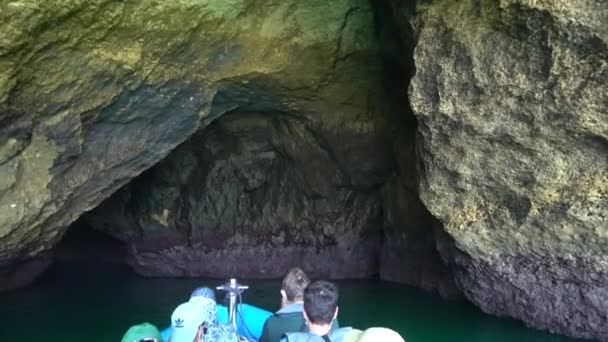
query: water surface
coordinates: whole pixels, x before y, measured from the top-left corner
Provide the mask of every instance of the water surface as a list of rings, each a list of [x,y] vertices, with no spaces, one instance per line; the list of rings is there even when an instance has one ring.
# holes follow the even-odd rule
[[[221,284],[222,280],[146,278],[139,277],[124,265],[105,263],[62,262],[53,266],[37,283],[27,288],[0,294],[0,341],[91,342],[106,342],[119,341],[128,327],[139,322],[148,321],[162,328],[168,326],[171,312],[179,303],[186,301],[192,289],[201,285],[213,286]],[[339,319],[343,326],[350,325],[361,328],[373,326],[386,326],[398,331],[410,342],[450,342],[454,341],[481,342],[573,342],[578,340],[536,331],[528,328],[518,321],[485,315],[478,309],[465,301],[444,301],[437,297],[413,288],[376,280],[339,281],[341,296]],[[246,281],[251,288],[245,294],[245,302],[275,311],[278,305],[280,281]]]

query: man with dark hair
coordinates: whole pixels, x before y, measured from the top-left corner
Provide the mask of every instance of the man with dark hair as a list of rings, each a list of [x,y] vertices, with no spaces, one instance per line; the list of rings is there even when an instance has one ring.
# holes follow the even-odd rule
[[[316,281],[308,286],[304,292],[304,316],[307,322],[313,324],[309,328],[311,332],[317,332],[312,328],[317,328],[319,332],[318,335],[325,335],[331,328],[331,324],[338,314],[338,304],[339,295],[337,287],[335,284],[327,281]]]
[[[309,284],[310,280],[304,271],[298,267],[294,267],[287,272],[283,279],[281,289],[281,309],[277,311],[274,315],[267,319],[264,325],[260,339],[260,342],[279,342],[281,338],[285,333],[292,332],[304,332],[308,331],[303,314],[304,293],[305,289]],[[340,326],[336,319],[333,324],[336,329]]]
[[[282,283],[281,292],[282,301],[281,303],[283,307],[296,303],[303,303],[303,294],[306,287],[310,282],[310,280],[304,271],[297,267],[295,267],[290,269],[284,277]]]
[[[264,325],[261,337],[259,342],[278,342],[283,334],[287,332],[293,332],[304,331],[306,327],[304,319],[302,315],[304,290],[310,282],[309,278],[303,270],[297,267],[293,267],[287,272],[283,279],[280,292],[281,296],[281,309],[277,311],[274,315],[267,319]]]
[[[352,330],[351,328],[343,328],[335,329],[332,325],[337,319],[339,309],[338,304],[339,294],[337,286],[331,282],[321,280],[313,282],[307,286],[304,292],[303,315],[308,327],[308,332],[286,333],[285,338],[281,341],[292,342],[341,342],[346,334]]]

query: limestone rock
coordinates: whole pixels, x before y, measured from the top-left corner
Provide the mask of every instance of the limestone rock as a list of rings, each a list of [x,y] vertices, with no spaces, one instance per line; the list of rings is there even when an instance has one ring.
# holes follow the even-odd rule
[[[470,0],[455,2],[436,2],[427,9],[415,54],[416,74],[410,87],[410,99],[419,123],[420,191],[424,203],[443,224],[449,237],[441,241],[440,250],[454,271],[459,285],[467,297],[488,313],[516,317],[535,327],[580,337],[604,339],[608,336],[608,173],[608,44],[607,27],[608,3],[601,1]]]
[[[360,277],[377,273],[377,259],[382,225],[381,204],[379,187],[393,167],[382,126],[374,128],[374,120],[362,120],[356,125],[350,125],[352,118],[347,112],[334,114],[333,118],[343,120],[344,126],[327,130],[310,118],[278,113],[238,113],[225,115],[177,149],[167,158],[135,180],[84,217],[90,224],[128,242],[131,247],[132,265],[141,273],[149,275],[198,276],[281,277],[288,267],[299,265],[314,275],[326,277]]]
[[[319,1],[255,1],[251,0],[211,1],[183,0],[179,1],[35,0],[14,0],[0,3],[0,268],[17,263],[26,263],[42,255],[60,239],[66,227],[83,213],[95,207],[119,188],[163,158],[180,143],[224,113],[237,108],[244,111],[303,113],[328,130],[344,123],[334,119],[333,113],[348,112],[352,104],[368,96],[376,64],[370,62],[376,55],[372,13],[367,1],[357,0]],[[353,131],[371,129],[355,119],[350,124]],[[337,146],[335,152],[340,163],[351,156]],[[9,279],[3,282],[4,287],[18,285]],[[368,176],[363,171],[355,176]]]

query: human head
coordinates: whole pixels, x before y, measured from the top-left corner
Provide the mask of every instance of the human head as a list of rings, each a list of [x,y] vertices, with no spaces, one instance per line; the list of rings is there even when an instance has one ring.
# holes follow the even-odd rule
[[[193,291],[190,297],[189,302],[195,303],[199,303],[203,309],[205,313],[205,321],[208,323],[212,323],[216,322],[217,318],[217,307],[215,297],[215,292],[211,288],[205,287],[200,287]]]
[[[337,315],[338,311],[338,304],[339,294],[337,286],[331,282],[321,280],[310,283],[304,290],[304,314],[305,318],[309,323],[319,325],[329,325]]]
[[[304,290],[310,282],[310,280],[304,271],[297,267],[289,269],[289,270],[284,277],[282,283],[281,289],[281,293],[285,300],[290,303],[300,301],[304,300],[303,299]]]
[[[374,342],[378,341],[387,342],[406,342],[397,332],[387,328],[373,327],[375,328],[370,328],[363,331],[355,329],[351,330],[344,338],[343,342]]]
[[[207,298],[212,299],[216,303],[216,299],[214,290],[208,287],[200,287],[198,288],[197,288],[192,292],[190,297],[190,301],[195,301],[199,298]]]
[[[171,317],[171,322],[172,332],[169,341],[172,342],[192,342],[197,333],[200,326],[204,323],[210,324],[215,321],[216,313],[216,306],[215,301],[205,297],[198,297],[196,301],[191,301],[181,304],[175,309]]]
[[[162,341],[160,332],[155,326],[149,323],[144,323],[130,327],[122,338],[121,342],[137,342],[148,339],[152,341],[157,340],[154,342],[160,342]]]

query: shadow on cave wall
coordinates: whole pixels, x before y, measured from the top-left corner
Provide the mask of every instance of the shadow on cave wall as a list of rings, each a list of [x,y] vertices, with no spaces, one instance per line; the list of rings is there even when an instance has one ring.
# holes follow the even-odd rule
[[[410,81],[415,72],[414,51],[417,42],[417,31],[422,24],[416,14],[417,5],[428,3],[431,1],[407,1],[386,0],[374,2],[376,28],[381,46],[381,55],[384,68],[383,79],[384,91],[388,99],[390,119],[394,126],[393,139],[393,152],[397,170],[388,178],[384,187],[383,220],[384,243],[381,250],[380,273],[382,278],[415,286],[430,291],[436,291],[444,297],[456,297],[460,295],[451,273],[438,252],[437,239],[443,243],[446,239],[441,223],[430,214],[419,198],[418,187],[418,170],[416,151],[417,121],[410,106],[407,94]]]
[[[69,262],[76,261],[87,261],[119,263],[126,263],[126,245],[124,242],[114,238],[105,232],[100,231],[95,229],[82,219],[80,219],[73,223],[64,235],[61,241],[54,249],[53,256],[56,261],[65,261]]]

